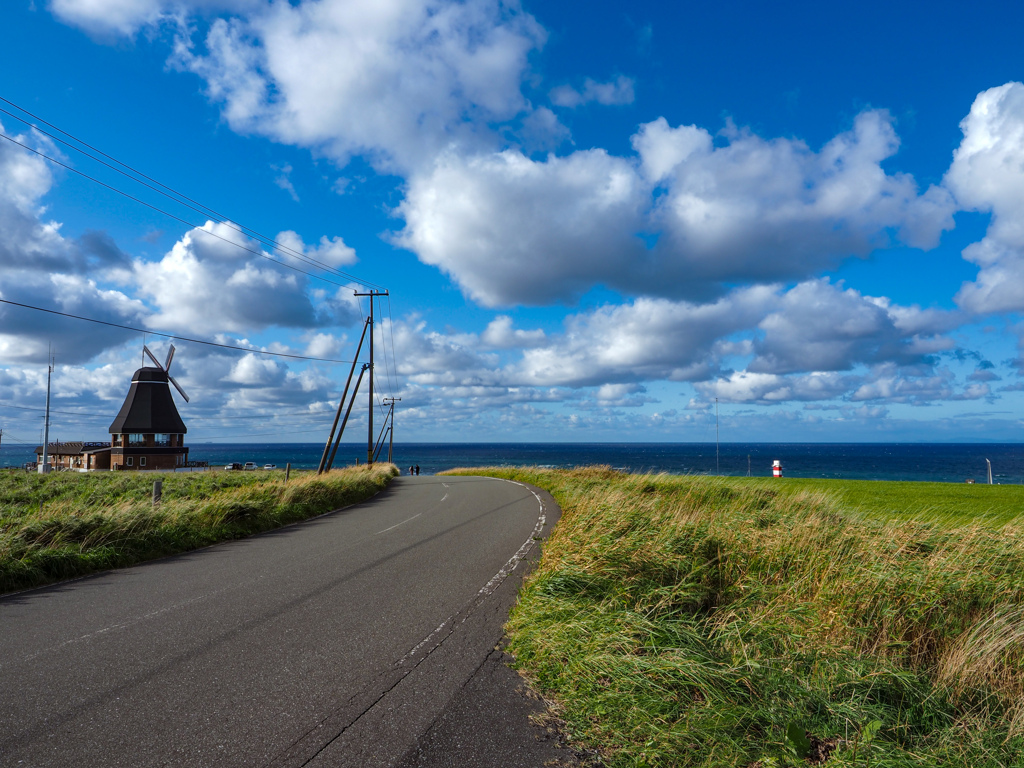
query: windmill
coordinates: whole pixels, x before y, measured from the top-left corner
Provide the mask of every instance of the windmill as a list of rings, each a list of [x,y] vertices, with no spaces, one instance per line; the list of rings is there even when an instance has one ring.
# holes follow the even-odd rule
[[[162,370],[166,373],[168,381],[172,384],[187,404],[189,401],[189,397],[182,388],[170,374],[169,369],[175,353],[175,348],[173,344],[170,345],[165,363],[162,365],[144,343],[143,349],[144,353],[152,360],[156,367]]]
[[[183,442],[187,429],[175,406],[169,385],[173,385],[185,401],[190,402],[187,394],[168,372],[176,350],[172,344],[163,365],[144,344],[143,350],[155,366],[145,366],[135,371],[128,394],[117,416],[109,429],[111,436],[111,469],[172,469],[186,465],[188,452]]]

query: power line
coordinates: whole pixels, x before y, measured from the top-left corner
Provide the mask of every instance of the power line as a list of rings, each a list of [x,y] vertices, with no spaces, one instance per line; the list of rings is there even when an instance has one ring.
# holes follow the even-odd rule
[[[211,436],[200,436],[194,439],[201,440],[232,439],[238,437],[273,436],[282,434],[279,431],[271,433],[253,433],[237,435]],[[292,431],[292,434],[301,434],[318,433],[322,431],[318,429],[316,430],[308,430]]]
[[[71,172],[81,176],[99,185],[201,232],[279,265],[324,282],[341,287],[347,287],[346,285],[312,273],[273,258],[265,253],[253,249],[205,229],[200,225],[191,222],[132,195],[83,172],[78,170],[1,132],[0,137],[9,141]]]
[[[0,108],[0,111],[27,125],[42,134],[169,199],[205,216],[217,219],[223,224],[247,236],[252,237],[310,264],[355,281],[361,285],[382,287],[311,258],[247,226],[237,225],[223,214],[155,179],[80,139],[7,99],[0,97],[1,101],[26,114],[85,147],[131,172],[131,174],[42,129],[10,111]],[[41,156],[70,170],[75,170],[41,153],[36,152]],[[80,174],[126,196],[130,196],[91,177]],[[169,216],[173,215],[135,198],[131,198]],[[19,142],[15,142],[32,151],[36,151]]]
[[[389,390],[391,397],[396,394],[394,381],[392,380],[391,365],[389,365],[387,352],[388,348],[387,340],[383,331],[383,317],[382,320],[382,330],[381,339],[384,349],[384,354],[385,368],[389,384]],[[390,307],[390,297],[388,294],[388,299],[389,321],[391,316]],[[392,346],[392,358],[394,358],[393,351],[393,343]],[[397,366],[397,362],[393,360],[394,365]],[[397,370],[396,372],[396,380],[397,378]],[[390,329],[390,321],[389,326]]]
[[[390,293],[387,297],[388,301],[389,331],[390,343],[392,354],[392,358],[395,370],[396,386],[398,381],[397,360],[397,356],[394,349],[394,323],[392,313],[390,298]],[[392,395],[396,394],[396,391],[392,391]],[[397,390],[397,385],[394,389]]]
[[[323,417],[325,414],[329,416],[329,412],[317,413],[310,413],[307,411],[293,411],[291,412],[277,412],[270,414],[229,415],[198,417],[199,418],[209,420],[232,420],[255,419],[264,419],[275,418],[280,415],[291,415],[300,416],[302,415],[319,418]]]
[[[62,411],[51,409],[50,414],[57,414],[77,416],[88,418],[108,418],[99,414],[92,414],[77,412]],[[45,412],[45,408],[22,406],[15,405],[7,403],[0,403],[0,407],[31,411]]]
[[[378,393],[374,390],[373,394],[378,406],[382,412],[385,410]],[[379,380],[374,370],[371,366],[371,376],[373,380],[375,388]],[[367,294],[370,304],[370,314],[372,314],[372,304],[374,297],[373,292]],[[387,365],[386,350],[385,346],[385,366]],[[371,327],[370,333],[375,333],[375,328]],[[359,303],[360,310],[362,313],[362,304],[360,300]],[[357,293],[357,301],[361,298]]]
[[[151,177],[56,126],[1,96],[1,101],[68,138],[71,142],[40,128],[19,115],[1,108],[0,112],[31,127],[36,132],[164,197],[247,237],[252,237],[262,244],[307,264],[367,286],[381,287],[312,258],[253,229],[230,221],[223,214]],[[1,132],[0,137],[56,165],[169,218],[250,253],[314,279],[342,287],[342,284],[276,259],[261,250],[256,250],[215,233],[71,166]],[[303,355],[270,352],[143,329],[8,300],[0,299],[2,303],[64,317],[144,334],[151,333],[157,336],[226,349],[298,360],[332,363],[346,363],[351,362]],[[382,334],[385,369],[392,395],[395,387],[388,358],[388,345]],[[394,353],[393,322],[389,297],[388,305],[391,355],[397,376],[397,360]],[[94,415],[69,412],[56,412],[80,418],[95,418]],[[383,412],[385,408],[377,394],[377,403]],[[377,378],[371,370],[371,383]],[[228,417],[211,417],[218,420]],[[89,148],[92,154],[81,147]]]
[[[16,306],[55,315],[99,324],[130,331],[158,336],[185,342],[270,356],[309,361],[337,364],[350,364],[352,361],[307,356],[261,350],[185,337],[180,335],[156,331],[110,322],[36,306],[12,301],[0,298],[0,303]]]
[[[379,391],[375,390],[374,395],[377,405],[382,414],[386,412],[387,408],[383,403]],[[379,378],[374,374],[375,385],[379,386]]]
[[[277,420],[277,416],[307,416],[311,418],[320,418],[324,414],[314,414],[303,411],[282,412],[268,414],[232,415],[210,416],[194,416],[189,418],[204,422],[229,420],[247,420],[252,419],[273,420],[275,424],[285,425],[298,422],[282,422]],[[109,420],[110,416],[102,414],[65,411],[51,409],[49,413],[73,416],[86,419],[96,419]],[[0,408],[8,408],[27,411],[45,412],[45,408],[22,406],[6,403],[0,403]]]

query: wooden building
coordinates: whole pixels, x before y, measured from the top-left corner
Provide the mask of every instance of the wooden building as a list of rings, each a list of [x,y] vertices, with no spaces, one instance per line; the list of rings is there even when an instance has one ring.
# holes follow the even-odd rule
[[[51,467],[57,470],[74,470],[78,471],[105,470],[110,470],[111,444],[100,442],[90,442],[74,441],[49,443],[48,460]],[[42,463],[42,446],[37,446],[35,450],[37,465]]]
[[[169,386],[174,386],[187,403],[189,398],[169,372],[175,349],[171,344],[165,363],[161,364],[144,344],[143,351],[154,363],[154,367],[145,367],[135,370],[127,397],[109,430],[111,438],[109,443],[75,441],[50,443],[46,452],[49,465],[56,470],[88,471],[101,470],[172,470],[190,465],[188,461],[188,448],[184,446],[184,436],[187,431],[174,403]],[[37,467],[43,463],[43,447],[38,445],[35,450]],[[205,462],[194,463],[190,466],[206,466]]]
[[[183,444],[187,429],[179,414],[172,397],[169,384],[174,383],[165,367],[142,367],[134,373],[129,391],[119,413],[109,428],[111,436],[110,451],[110,470],[171,470],[186,466],[188,459],[188,448]]]

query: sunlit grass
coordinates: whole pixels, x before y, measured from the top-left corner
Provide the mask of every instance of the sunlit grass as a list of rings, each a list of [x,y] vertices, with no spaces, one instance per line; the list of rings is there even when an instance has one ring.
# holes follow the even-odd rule
[[[519,668],[554,702],[572,737],[614,766],[808,766],[807,746],[831,766],[1024,766],[1024,518],[1010,513],[1015,490],[951,487],[915,498],[915,484],[753,481],[743,478],[624,475],[604,468],[560,470],[475,468],[464,473],[496,475],[533,483],[551,491],[564,513],[545,546],[542,562],[528,581],[507,627]],[[993,498],[1007,505],[993,514]]]
[[[951,524],[982,522],[991,525],[1001,525],[1019,518],[1024,512],[1024,486],[926,482],[841,480],[809,480],[784,478],[781,484],[802,490],[809,489],[827,492],[835,497],[841,507],[862,512],[879,519],[892,517],[911,519],[927,516],[944,520]],[[773,479],[759,479],[758,483],[764,487],[772,487]]]
[[[61,473],[44,476],[19,472],[0,474],[0,592],[33,586],[187,550],[264,531],[364,500],[385,487],[398,471],[393,465],[379,464],[370,469],[359,467],[336,470],[319,477],[312,473],[295,474],[286,484],[283,472],[142,474],[134,473]],[[163,480],[163,499],[157,507],[152,504],[151,490],[155,479]]]

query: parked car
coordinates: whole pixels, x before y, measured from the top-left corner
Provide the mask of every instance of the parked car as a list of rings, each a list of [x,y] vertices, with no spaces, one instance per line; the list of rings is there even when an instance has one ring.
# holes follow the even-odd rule
[[[244,470],[249,471],[256,470],[257,466],[255,462],[246,462],[244,466]]]
[[[263,468],[265,470],[274,470],[278,467],[277,466],[276,464],[265,464]]]
[[[243,466],[240,462],[233,462],[225,465],[224,470],[242,470]]]

